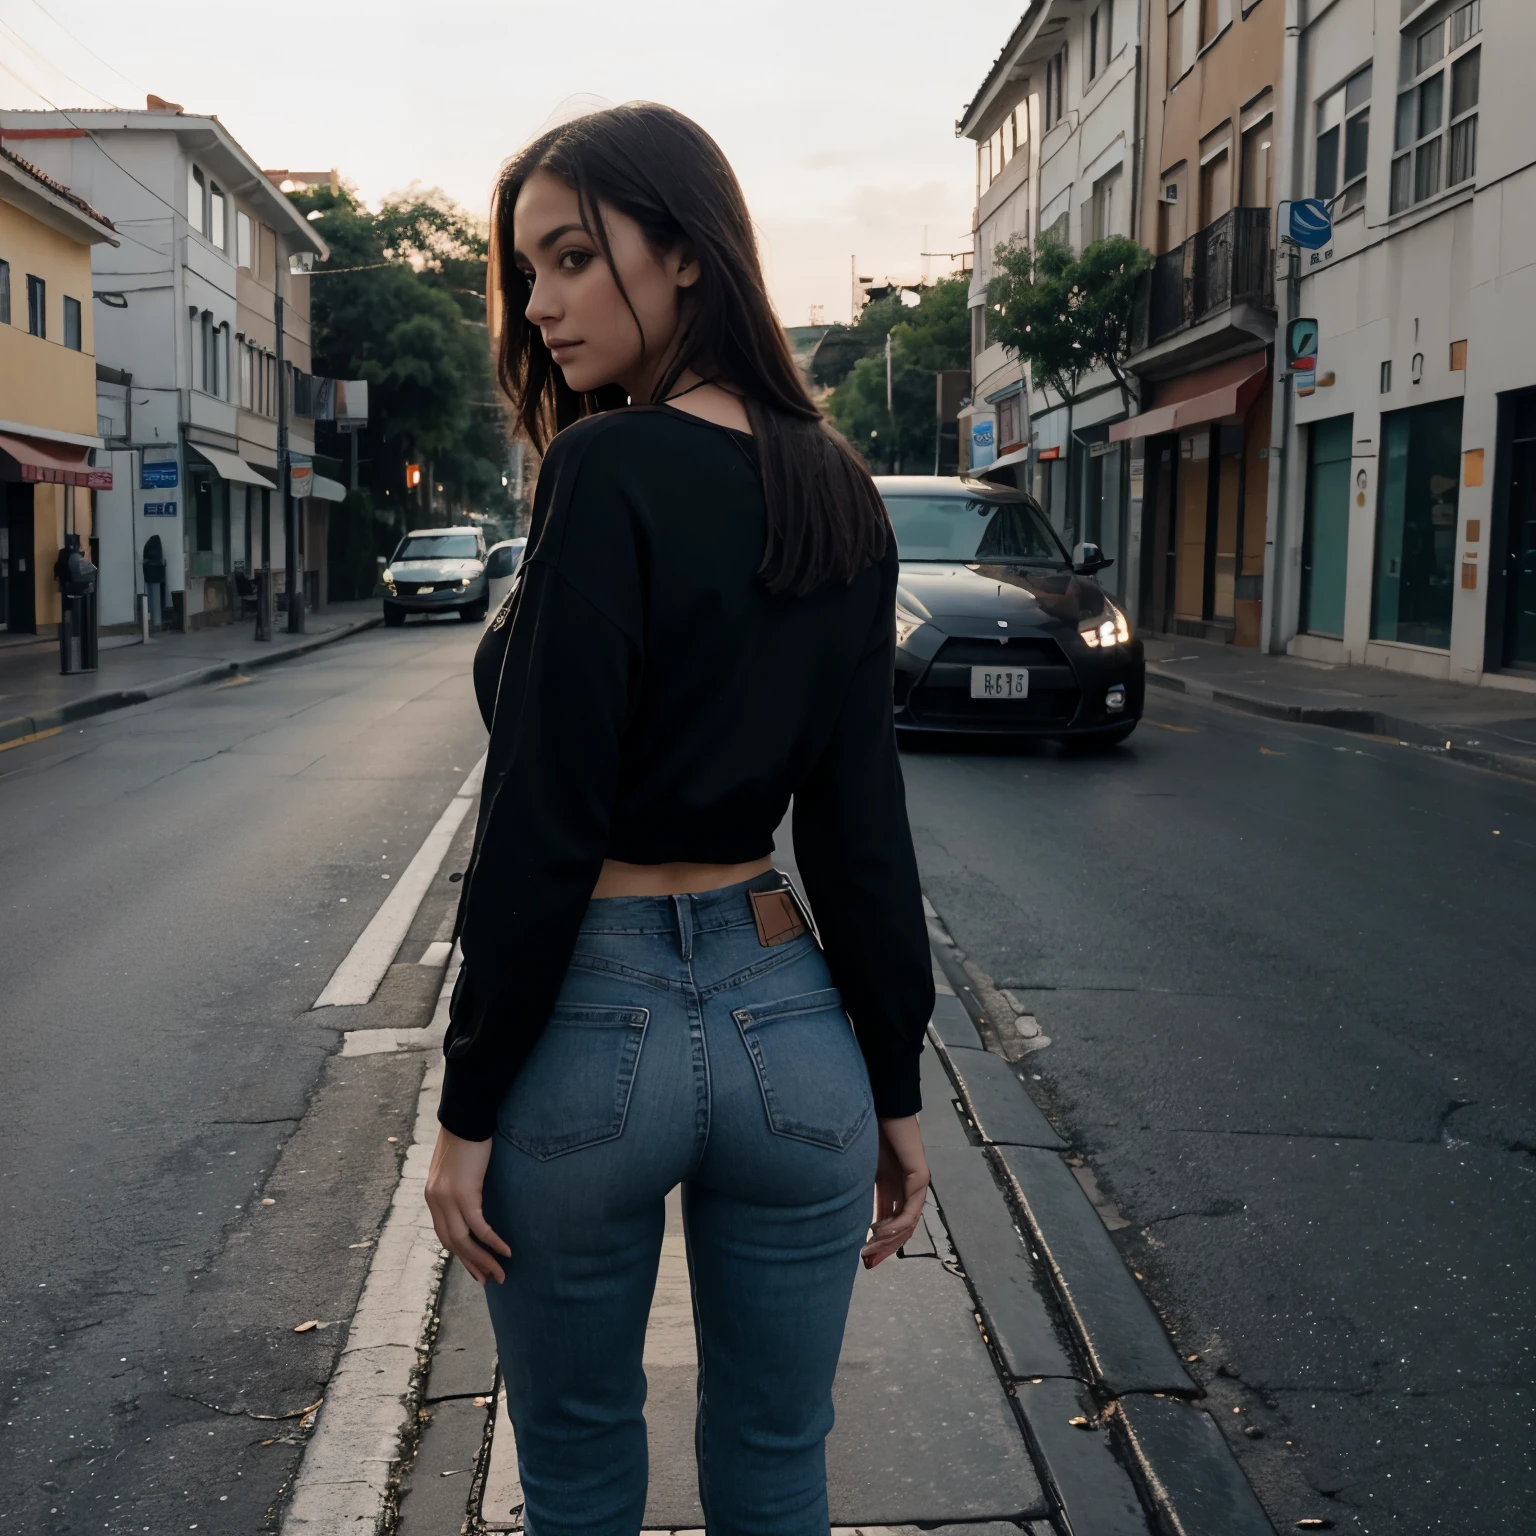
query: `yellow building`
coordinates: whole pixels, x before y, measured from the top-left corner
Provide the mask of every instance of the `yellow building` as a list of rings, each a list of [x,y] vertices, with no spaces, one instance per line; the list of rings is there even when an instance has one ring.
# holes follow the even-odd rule
[[[60,598],[53,567],[67,534],[78,534],[87,553],[94,534],[92,490],[111,488],[111,472],[93,467],[94,450],[104,446],[97,435],[96,376],[92,322],[92,245],[119,242],[109,220],[26,161],[0,146],[0,631],[53,633],[60,619]]]

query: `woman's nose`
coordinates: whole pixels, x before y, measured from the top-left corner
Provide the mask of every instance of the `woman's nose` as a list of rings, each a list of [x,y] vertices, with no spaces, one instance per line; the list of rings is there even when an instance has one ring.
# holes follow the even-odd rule
[[[530,324],[537,326],[558,319],[558,313],[549,291],[549,284],[536,275],[531,285],[529,299],[525,309],[525,316]]]

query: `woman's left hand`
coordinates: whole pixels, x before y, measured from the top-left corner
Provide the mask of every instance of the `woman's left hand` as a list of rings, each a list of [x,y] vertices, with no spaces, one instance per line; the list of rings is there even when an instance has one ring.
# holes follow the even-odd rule
[[[874,1221],[861,1255],[865,1268],[871,1269],[895,1252],[912,1237],[921,1218],[929,1184],[929,1169],[916,1116],[879,1120],[879,1145],[876,1178]]]
[[[426,1198],[439,1241],[462,1262],[476,1282],[483,1285],[488,1277],[502,1284],[505,1274],[492,1254],[510,1257],[511,1249],[485,1221],[482,1210],[482,1193],[493,1141],[469,1142],[440,1127],[426,1182]]]

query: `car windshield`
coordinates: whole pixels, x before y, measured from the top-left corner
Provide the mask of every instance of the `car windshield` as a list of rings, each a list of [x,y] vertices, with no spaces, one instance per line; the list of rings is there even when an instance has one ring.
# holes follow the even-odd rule
[[[947,495],[895,495],[885,496],[902,561],[946,561],[1067,565],[1066,553],[1040,510],[1028,501]]]
[[[397,562],[417,560],[457,560],[478,558],[478,542],[474,535],[425,535],[406,538],[392,559]]]

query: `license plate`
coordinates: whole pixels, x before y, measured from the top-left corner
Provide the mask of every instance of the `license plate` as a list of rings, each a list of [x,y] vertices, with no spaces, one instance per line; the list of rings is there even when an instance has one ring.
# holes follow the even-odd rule
[[[432,585],[423,585],[418,587],[417,591],[418,595],[427,595],[433,593],[435,589]]]
[[[1029,673],[1027,669],[972,666],[970,692],[972,699],[1019,699],[1027,697],[1029,689]]]

